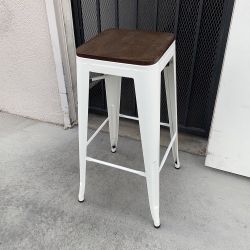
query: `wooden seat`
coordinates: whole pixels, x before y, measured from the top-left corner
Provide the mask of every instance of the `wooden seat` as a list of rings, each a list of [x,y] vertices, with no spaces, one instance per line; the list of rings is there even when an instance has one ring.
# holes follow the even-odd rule
[[[95,37],[84,44],[77,48],[77,56],[80,57],[122,63],[140,65],[151,65],[156,63],[162,56],[167,49],[168,49],[175,39],[174,35],[170,33],[154,32],[149,32],[134,30],[114,29],[110,29],[101,33]]]

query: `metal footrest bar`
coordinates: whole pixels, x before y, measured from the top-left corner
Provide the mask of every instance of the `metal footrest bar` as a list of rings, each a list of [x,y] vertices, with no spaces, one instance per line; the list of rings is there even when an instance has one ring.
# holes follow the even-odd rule
[[[87,142],[87,145],[91,144],[90,143],[102,129],[106,124],[109,120],[109,118],[106,118],[105,120],[95,132],[90,138]],[[131,116],[123,115],[124,114],[119,114],[119,117],[127,119],[139,121],[139,118]],[[167,123],[160,123],[161,126],[164,126],[169,127],[169,124]]]
[[[97,163],[103,165],[118,169],[132,173],[142,176],[146,177],[145,176],[145,172],[140,171],[132,169],[118,165],[96,159],[89,157],[87,157],[86,160],[88,161]]]
[[[90,78],[90,80],[91,82],[96,81],[103,80],[108,76],[106,75],[101,75],[103,76],[98,76]]]
[[[86,160],[88,161],[97,163],[103,165],[119,169],[125,171],[133,173],[145,177],[145,172],[140,171],[132,169],[115,164],[114,164],[96,159],[89,157],[87,157]],[[159,169],[159,173],[163,167],[166,160],[172,147],[177,135],[177,133],[175,133],[171,140],[165,153],[162,160]],[[105,120],[93,134],[87,142],[87,145],[89,145],[92,140],[93,140],[106,124],[109,120],[109,118],[106,118]],[[128,116],[120,114],[119,116],[126,119],[137,120],[137,121],[140,120],[136,117]],[[169,124],[165,123],[161,123],[162,126],[169,126]]]
[[[106,124],[108,122],[109,118],[106,118],[106,119],[94,133],[87,142],[87,145],[89,145],[89,144],[96,136]]]
[[[159,168],[159,172],[161,171],[162,167],[163,167],[165,162],[172,147],[177,135],[177,133],[175,133],[170,142],[166,151],[162,160]]]
[[[139,121],[139,118],[137,117],[129,116],[121,114],[118,116],[125,119],[127,119]],[[160,124],[161,126],[170,127],[169,123],[163,123],[161,122]]]

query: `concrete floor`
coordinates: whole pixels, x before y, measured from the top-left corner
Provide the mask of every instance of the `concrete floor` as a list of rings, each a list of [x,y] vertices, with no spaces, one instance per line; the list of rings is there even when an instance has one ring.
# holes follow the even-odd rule
[[[79,179],[78,168],[78,161],[77,128],[65,131],[61,127],[6,114],[0,112],[0,249],[108,249],[145,249],[198,250],[209,249],[213,250],[250,249],[250,184],[249,179],[204,167],[204,157],[184,152],[179,153],[183,169],[175,170],[169,160],[161,173],[161,228],[157,230],[153,228],[149,209],[144,178],[117,170],[88,163],[86,193],[86,203],[77,203],[78,183]],[[109,148],[108,133],[101,133],[89,147],[88,155],[132,167],[136,169],[142,169],[142,155],[140,142],[136,140],[120,137],[118,152],[114,154],[110,153]]]

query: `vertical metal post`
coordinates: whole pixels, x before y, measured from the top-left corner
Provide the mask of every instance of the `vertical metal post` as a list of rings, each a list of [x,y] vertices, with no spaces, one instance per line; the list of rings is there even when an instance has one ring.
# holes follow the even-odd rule
[[[180,1],[181,0],[176,0],[176,10],[175,14],[174,29],[174,33],[177,38],[178,23],[179,15]]]
[[[116,28],[119,28],[119,0],[116,0],[115,3],[115,15],[116,21],[115,19],[116,23]]]
[[[75,1],[71,1],[71,3],[73,15],[72,14],[74,26],[75,32],[75,37],[76,47],[77,47],[83,43],[85,42],[84,31],[83,20],[82,15],[82,11],[81,0],[77,0]]]
[[[159,1],[161,0],[156,0],[156,17],[155,30],[158,31],[158,22],[159,8]]]
[[[187,124],[188,110],[189,112],[190,99],[192,87],[194,72],[196,56],[198,43],[199,37],[200,27],[202,14],[203,6],[203,0],[200,0],[198,15],[197,20],[196,29],[195,33],[196,33],[194,44],[192,59],[190,73],[190,77],[188,83],[187,103],[186,101],[187,105],[184,116],[184,123],[185,125]]]
[[[100,0],[96,0],[96,9],[97,19],[97,23],[98,33],[102,32],[101,31],[101,19],[100,14],[101,16],[100,11]]]
[[[137,1],[136,4],[137,4],[136,7],[136,29],[138,29],[138,25],[139,21],[138,18],[139,20],[138,16],[139,18],[139,0],[135,0]]]
[[[221,33],[220,36],[221,38],[216,50],[216,54],[217,56],[214,65],[215,70],[212,76],[211,83],[209,98],[208,98],[206,110],[206,118],[205,122],[206,126],[205,128],[206,134],[208,137],[211,124],[216,96],[220,78],[224,55],[230,26],[232,14],[234,6],[235,0],[229,0],[224,2],[224,7],[223,12]]]

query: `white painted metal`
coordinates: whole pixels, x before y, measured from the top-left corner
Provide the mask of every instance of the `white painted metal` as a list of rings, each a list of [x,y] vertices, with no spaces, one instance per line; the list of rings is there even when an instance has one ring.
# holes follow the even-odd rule
[[[159,208],[159,167],[160,145],[160,120],[161,80],[161,75],[159,71],[147,72],[147,71],[142,74],[138,74],[138,76],[134,79],[135,83],[135,89],[137,104],[141,137],[143,153],[147,184],[148,194],[151,213],[156,227],[160,227]]]
[[[139,121],[139,118],[131,116],[127,116],[127,115],[120,114],[119,116],[122,118],[127,119],[136,120],[134,121]],[[164,127],[169,127],[169,123],[166,123],[160,122],[160,125]]]
[[[137,117],[129,116],[121,114],[118,116],[125,119],[136,120],[134,121],[139,121],[139,118]]]
[[[87,145],[89,145],[97,135],[99,133],[109,120],[109,118],[106,118],[104,121],[97,129],[92,135],[87,142]],[[120,114],[119,117],[126,118],[124,119],[129,119],[139,121],[139,118],[130,116],[128,116]],[[169,145],[171,144],[172,147],[172,141],[175,141],[172,139]],[[176,137],[176,133],[175,136],[173,137]],[[164,125],[166,124],[165,122]],[[112,148],[111,149],[112,151]]]
[[[121,82],[121,77],[117,76],[106,76],[105,79],[105,85],[106,91],[107,103],[109,122],[110,142],[111,146],[111,150],[113,153],[116,152],[118,139],[119,123],[119,118],[120,102]]]
[[[172,147],[174,142],[175,142],[177,134],[178,133],[175,133],[170,142],[164,155],[159,168],[159,171],[161,171],[164,165],[167,158]]]
[[[86,163],[87,143],[87,139],[88,117],[88,111],[89,89],[89,72],[85,65],[81,63],[78,59],[77,62],[77,77],[78,107],[78,118],[79,140],[79,151],[80,173],[80,177],[79,198],[78,196],[79,201],[84,201],[85,184],[86,172]]]
[[[87,142],[87,145],[91,144],[90,143],[97,135],[99,133],[109,120],[109,118],[107,118],[94,133]]]
[[[146,177],[145,176],[145,173],[141,171],[136,170],[129,168],[107,162],[96,159],[89,157],[87,157],[86,160],[88,161],[97,163],[103,165],[111,167],[125,171],[136,174],[142,176]]]
[[[101,75],[103,76],[99,76],[90,78],[91,81],[95,81],[104,80],[106,76],[107,75]]]
[[[79,131],[80,176],[80,182],[79,201],[85,200],[84,199],[86,164],[86,160],[138,174],[146,177],[150,208],[155,227],[160,227],[159,208],[159,174],[169,153],[170,149],[174,147],[173,153],[177,168],[179,167],[178,148],[177,137],[178,139],[177,122],[176,87],[176,79],[175,75],[176,71],[175,60],[175,44],[174,42],[155,65],[145,66],[126,64],[77,57],[78,101]],[[119,117],[136,120],[139,120],[145,169],[145,173],[89,157],[86,158],[86,148],[88,143],[90,143],[105,124],[107,120],[100,126],[87,143],[88,102],[89,72],[94,72],[109,75],[105,77],[109,118],[111,147],[117,145],[119,121]],[[171,140],[160,166],[160,110],[161,72],[173,57],[172,64],[164,70],[166,79],[166,86],[169,90],[167,94],[169,101],[168,109],[170,120],[171,136]],[[119,114],[121,82],[121,77],[125,77],[134,78],[137,103],[139,118],[132,117]],[[164,123],[161,125],[169,125]]]
[[[176,56],[175,51],[172,59],[167,67],[165,67],[164,71],[165,85],[167,101],[168,113],[169,117],[170,131],[171,138],[173,138],[174,134],[176,134],[176,140],[174,140],[174,143],[172,149],[173,156],[175,164],[176,169],[180,168],[180,165],[178,151],[178,134],[177,129],[178,131],[177,110],[177,101],[176,80]]]

